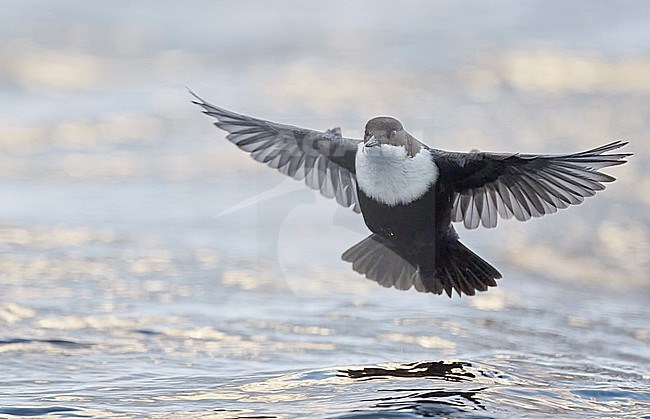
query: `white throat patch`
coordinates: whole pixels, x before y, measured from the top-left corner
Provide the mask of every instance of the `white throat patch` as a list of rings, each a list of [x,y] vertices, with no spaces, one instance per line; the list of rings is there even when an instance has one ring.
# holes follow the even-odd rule
[[[438,179],[439,171],[429,151],[424,148],[412,158],[407,156],[405,147],[384,144],[374,147],[366,148],[363,143],[359,143],[355,161],[357,182],[359,187],[366,195],[379,202],[392,206],[400,204],[407,204],[414,201],[423,196]]]

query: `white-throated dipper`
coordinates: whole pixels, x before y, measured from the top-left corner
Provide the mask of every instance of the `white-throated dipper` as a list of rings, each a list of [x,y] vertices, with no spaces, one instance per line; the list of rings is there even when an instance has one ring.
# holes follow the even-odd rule
[[[603,183],[612,182],[615,178],[599,170],[625,163],[629,153],[611,153],[628,143],[618,141],[580,153],[557,155],[475,152],[449,152],[428,147],[408,133],[397,119],[382,116],[371,119],[366,125],[363,141],[343,137],[340,128],[318,131],[280,124],[239,114],[210,104],[196,96],[195,103],[204,109],[204,113],[217,119],[216,126],[228,132],[227,139],[259,161],[295,179],[304,181],[310,187],[363,215],[364,221],[373,234],[346,251],[342,256],[358,272],[386,287],[408,290],[412,287],[421,292],[452,295],[453,289],[459,294],[473,295],[495,285],[501,275],[496,269],[461,243],[451,222],[462,222],[466,228],[495,227],[499,217],[524,221],[581,203],[588,197],[605,188]]]

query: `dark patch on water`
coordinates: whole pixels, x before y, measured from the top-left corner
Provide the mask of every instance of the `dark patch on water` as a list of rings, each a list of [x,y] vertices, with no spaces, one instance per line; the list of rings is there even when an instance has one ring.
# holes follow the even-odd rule
[[[440,361],[438,362],[418,362],[402,364],[392,367],[366,367],[359,369],[339,370],[339,372],[351,378],[364,380],[375,379],[379,379],[389,377],[416,378],[437,378],[452,381],[466,380],[476,378],[473,372],[464,371],[465,366],[470,368],[471,364],[463,362],[452,362]]]
[[[50,407],[0,407],[0,414],[3,414],[21,417],[39,416],[51,414],[56,414],[80,411],[82,409],[60,406],[52,406]],[[65,415],[58,415],[56,416],[78,417],[84,415],[67,414]]]
[[[8,338],[10,339],[0,340],[0,345],[25,344],[32,344],[43,343],[66,348],[84,348],[84,349],[93,347],[94,344],[85,343],[81,343],[73,341],[57,339],[35,339],[13,338]]]
[[[145,329],[137,329],[139,330],[134,330],[135,333],[146,335],[151,335],[155,336],[158,335],[162,335],[162,333],[157,331]]]
[[[462,411],[477,409],[484,410],[485,408],[477,398],[477,394],[486,388],[480,388],[473,391],[447,390],[439,390],[415,392],[413,389],[383,389],[379,391],[394,392],[396,393],[403,392],[409,393],[402,396],[389,397],[377,399],[377,403],[371,406],[371,409],[376,409],[382,412],[389,411],[410,412],[428,415],[445,415]]]

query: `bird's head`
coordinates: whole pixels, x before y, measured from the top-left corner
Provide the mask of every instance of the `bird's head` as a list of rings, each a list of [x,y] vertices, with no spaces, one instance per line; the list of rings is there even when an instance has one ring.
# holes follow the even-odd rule
[[[364,146],[367,148],[381,147],[383,145],[388,145],[398,147],[404,147],[408,155],[412,157],[419,152],[420,147],[417,141],[409,134],[405,131],[400,121],[391,117],[382,116],[373,118],[367,122],[365,129],[364,140]]]

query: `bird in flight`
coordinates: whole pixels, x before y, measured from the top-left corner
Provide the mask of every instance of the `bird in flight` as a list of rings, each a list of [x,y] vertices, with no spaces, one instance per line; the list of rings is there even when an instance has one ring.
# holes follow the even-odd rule
[[[449,152],[429,147],[408,133],[397,119],[382,116],[368,120],[363,140],[343,137],[340,128],[319,131],[276,123],[236,113],[213,105],[194,95],[205,114],[216,119],[215,126],[229,133],[226,138],[255,159],[297,180],[302,180],[313,189],[362,215],[372,234],[343,253],[342,259],[353,264],[352,269],[383,286],[406,290],[414,287],[417,291],[452,296],[454,290],[460,295],[471,295],[497,285],[496,280],[501,278],[499,271],[462,244],[452,222],[462,222],[466,229],[495,228],[499,218],[524,221],[579,204],[605,187],[603,183],[612,182],[615,178],[599,170],[622,164],[633,154],[614,152],[628,143],[618,141],[586,151],[570,154],[554,155],[478,152]]]

